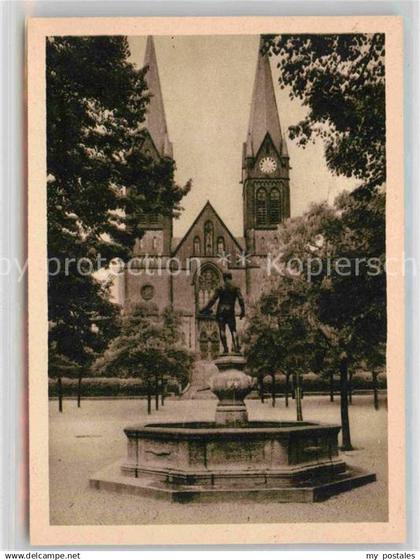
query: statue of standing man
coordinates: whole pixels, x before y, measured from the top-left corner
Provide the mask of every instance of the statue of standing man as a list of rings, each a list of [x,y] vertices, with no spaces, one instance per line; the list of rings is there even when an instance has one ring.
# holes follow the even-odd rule
[[[209,301],[200,311],[200,313],[209,313],[214,304],[218,301],[216,316],[219,328],[219,334],[225,355],[229,352],[227,343],[226,330],[226,324],[231,332],[233,347],[233,352],[240,353],[240,348],[238,336],[236,329],[235,306],[237,299],[241,309],[240,316],[241,320],[245,315],[245,307],[244,300],[239,287],[232,282],[232,274],[226,271],[223,275],[224,285],[217,288]]]

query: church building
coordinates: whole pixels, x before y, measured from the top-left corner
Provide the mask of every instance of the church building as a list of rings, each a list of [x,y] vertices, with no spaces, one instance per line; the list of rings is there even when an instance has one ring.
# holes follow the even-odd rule
[[[214,357],[219,351],[218,327],[214,317],[200,314],[199,310],[206,304],[216,287],[222,283],[222,276],[225,271],[231,272],[234,283],[240,287],[246,303],[258,296],[266,273],[267,252],[276,239],[278,225],[290,215],[289,157],[285,138],[281,130],[269,58],[258,53],[248,130],[242,148],[242,159],[243,237],[234,237],[209,200],[204,206],[181,239],[173,238],[172,219],[155,215],[146,215],[142,226],[146,233],[135,245],[134,251],[136,271],[125,269],[119,283],[119,302],[125,307],[136,302],[154,303],[159,310],[169,305],[182,313],[185,344],[204,359]],[[144,64],[149,67],[146,77],[151,97],[146,118],[147,137],[142,148],[155,158],[173,157],[173,147],[169,137],[153,38],[148,36]]]

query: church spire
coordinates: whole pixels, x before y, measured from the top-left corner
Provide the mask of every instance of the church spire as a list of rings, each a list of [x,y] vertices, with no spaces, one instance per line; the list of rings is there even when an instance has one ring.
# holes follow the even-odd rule
[[[147,37],[144,65],[149,67],[145,77],[150,95],[150,100],[147,108],[145,125],[154,143],[156,148],[161,156],[173,157],[172,144],[169,139],[160,82],[156,55],[154,43],[152,35]]]
[[[258,59],[253,91],[250,118],[245,153],[246,157],[255,157],[267,133],[269,134],[274,145],[277,151],[281,153],[282,136],[274,89],[269,57],[268,54],[262,55],[260,51],[262,44],[262,39],[261,37],[258,55]]]

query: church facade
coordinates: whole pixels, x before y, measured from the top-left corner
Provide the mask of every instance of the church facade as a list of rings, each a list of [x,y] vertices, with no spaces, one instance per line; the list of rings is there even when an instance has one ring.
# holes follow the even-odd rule
[[[210,298],[215,288],[222,283],[222,276],[225,271],[231,272],[234,282],[240,287],[246,303],[257,297],[267,273],[266,261],[269,248],[276,240],[278,225],[290,216],[289,157],[285,138],[281,129],[269,59],[258,52],[257,63],[247,137],[242,147],[242,159],[243,237],[236,238],[208,200],[181,240],[173,237],[172,219],[155,215],[145,216],[142,226],[146,234],[135,244],[133,264],[121,274],[118,300],[124,307],[141,302],[154,304],[160,310],[169,305],[181,313],[185,345],[205,359],[213,357],[220,351],[217,324],[214,317],[200,315],[199,311]],[[142,148],[154,158],[173,157],[173,148],[169,138],[153,37],[148,37],[144,64],[149,67],[146,78],[151,97],[146,118],[147,137]]]

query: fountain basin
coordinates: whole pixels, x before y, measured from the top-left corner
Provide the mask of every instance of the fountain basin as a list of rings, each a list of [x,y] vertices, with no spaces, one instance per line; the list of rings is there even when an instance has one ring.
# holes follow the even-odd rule
[[[128,451],[126,460],[121,465],[122,472],[128,476],[149,475],[160,481],[178,484],[217,486],[248,486],[252,476],[253,484],[278,485],[292,485],[316,473],[345,471],[345,463],[338,458],[337,436],[340,426],[319,425],[302,422],[250,422],[244,427],[223,428],[212,422],[190,423],[154,424],[129,427],[124,430],[128,440]]]
[[[255,421],[241,427],[222,427],[216,422],[161,423],[130,426],[124,429],[127,439],[127,457],[91,479],[93,487],[144,493],[179,501],[222,499],[265,499],[277,501],[316,501],[341,491],[375,480],[375,474],[350,471],[338,454],[338,436],[341,426],[300,422],[259,422]]]

